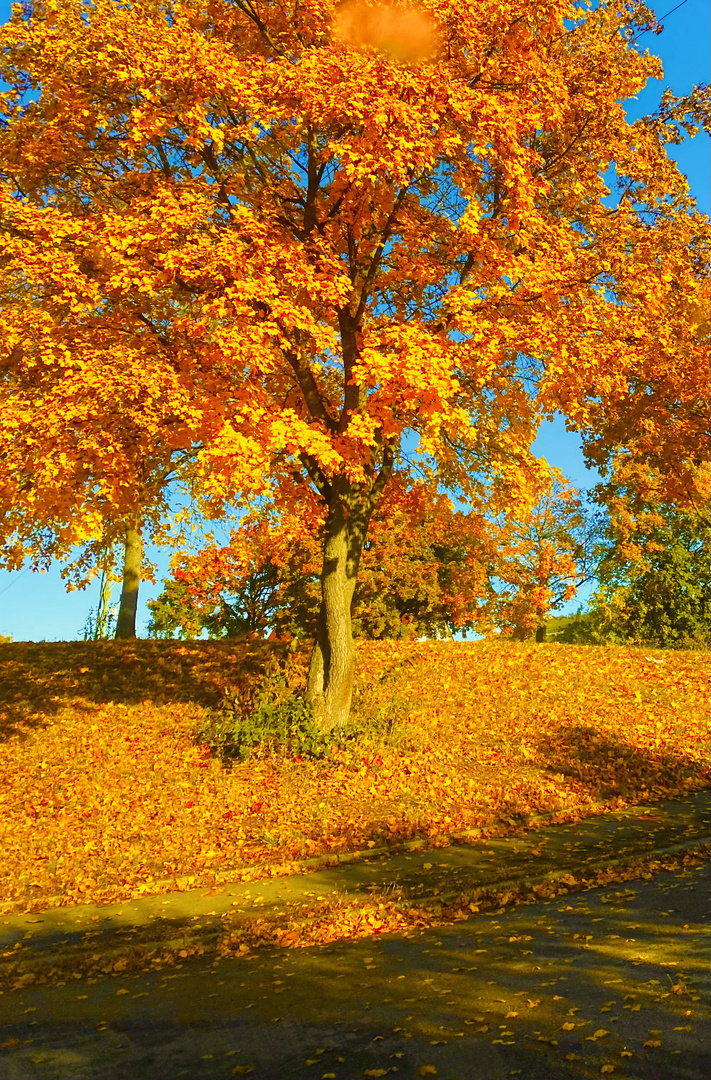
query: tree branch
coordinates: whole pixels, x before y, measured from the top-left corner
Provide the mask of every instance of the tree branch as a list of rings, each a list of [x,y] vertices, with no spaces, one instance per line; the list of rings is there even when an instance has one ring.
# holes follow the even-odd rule
[[[313,456],[303,451],[299,455],[299,459],[307,474],[319,493],[327,503],[330,503],[332,491],[331,485]]]
[[[287,352],[284,356],[294,372],[300,389],[313,419],[320,420],[331,433],[336,433],[337,425],[333,418],[327,410],[323,399],[317,385],[311,368],[301,355],[295,352]]]

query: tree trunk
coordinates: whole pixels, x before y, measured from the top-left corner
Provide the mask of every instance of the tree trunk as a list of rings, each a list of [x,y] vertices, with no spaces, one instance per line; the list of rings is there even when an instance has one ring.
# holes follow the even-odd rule
[[[125,535],[123,578],[120,603],[115,634],[115,639],[132,639],[136,637],[136,618],[139,586],[141,578],[142,554],[142,539],[139,524],[131,522],[127,525]]]
[[[333,484],[326,524],[321,581],[322,599],[315,641],[310,663],[306,699],[312,704],[316,721],[324,731],[345,725],[349,716],[355,668],[355,650],[352,633],[351,610],[359,563],[371,513],[370,500],[345,482]]]
[[[546,642],[547,632],[545,624],[539,624],[536,630],[535,637],[536,643],[542,643]]]

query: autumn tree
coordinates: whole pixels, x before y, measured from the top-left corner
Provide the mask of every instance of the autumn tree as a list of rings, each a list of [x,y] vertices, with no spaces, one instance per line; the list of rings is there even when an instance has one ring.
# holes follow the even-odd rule
[[[454,510],[449,497],[433,495],[430,486],[420,483],[403,492],[392,481],[372,519],[363,552],[351,612],[355,638],[451,637],[453,631],[476,626],[491,596],[489,573],[494,544],[483,516]],[[299,519],[281,518],[267,505],[244,519],[225,544],[209,544],[194,553],[176,554],[160,597],[148,603],[152,614],[149,633],[158,637],[199,637],[204,631],[211,637],[264,636],[268,631],[280,636],[314,637],[320,604],[320,538],[303,529]]]
[[[709,467],[699,468],[688,484],[687,508],[665,501],[666,479],[648,469],[640,470],[628,455],[619,455],[610,476],[595,489],[596,500],[607,510],[606,530],[599,543],[596,573],[599,584],[586,612],[564,629],[562,640],[630,642],[663,648],[705,647],[711,637],[711,534],[709,528]]]
[[[665,144],[708,113],[703,95],[667,102],[655,117],[629,125],[622,105],[662,69],[637,41],[655,18],[642,4],[605,0],[593,7],[561,0],[497,0],[337,5],[328,0],[46,0],[17,7],[2,33],[1,260],[35,265],[39,249],[63,269],[45,266],[31,296],[19,286],[3,322],[2,362],[39,388],[62,382],[68,368],[79,378],[86,340],[117,345],[117,378],[129,353],[174,372],[189,401],[189,422],[173,436],[175,450],[201,445],[200,464],[215,506],[265,477],[277,506],[323,524],[320,611],[306,693],[324,727],[343,724],[349,713],[354,666],[351,607],[371,518],[390,477],[408,472],[412,442],[438,482],[469,501],[490,477],[495,515],[508,503],[530,502],[530,446],[540,415],[559,410],[592,441],[599,431],[609,447],[625,437],[624,402],[655,403],[640,454],[648,453],[659,430],[673,431],[679,452],[658,462],[678,487],[699,457],[697,378],[700,311],[708,262],[708,221],[698,214]],[[15,314],[24,307],[43,319],[40,336],[28,333]]]
[[[499,628],[517,640],[525,640],[533,635],[537,641],[545,641],[547,617],[573,598],[580,587],[593,578],[597,567],[599,520],[587,508],[584,496],[554,468],[540,479],[535,503],[530,509],[514,514],[505,512],[488,525],[495,554],[491,559],[489,570],[495,597],[491,604],[493,620]]]
[[[188,484],[193,474],[191,450],[174,451],[170,436],[184,406],[174,382],[152,369],[146,357],[137,365],[126,356],[121,370],[116,372],[117,346],[107,355],[87,342],[79,366],[64,370],[62,378],[35,385],[31,375],[10,364],[0,374],[0,422],[8,440],[0,458],[2,561],[9,569],[26,563],[44,569],[52,559],[64,561],[63,575],[71,588],[84,587],[97,572],[106,583],[118,576],[121,588],[115,635],[119,638],[134,637],[139,583],[152,572],[143,554],[145,536],[163,544],[169,541],[172,514],[169,502],[170,485]]]
[[[209,544],[196,552],[176,554],[171,563],[171,574],[163,583],[163,590],[157,599],[148,603],[151,614],[149,636],[199,638],[203,632],[214,638],[264,637],[268,631],[280,636],[313,636],[319,605],[319,543],[309,532],[300,530],[298,521],[282,521],[269,507],[248,516],[231,533],[226,544]]]

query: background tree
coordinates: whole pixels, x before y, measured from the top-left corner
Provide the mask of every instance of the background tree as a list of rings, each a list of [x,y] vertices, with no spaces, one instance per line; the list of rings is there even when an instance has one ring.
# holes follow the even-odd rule
[[[477,516],[455,513],[447,496],[432,497],[430,487],[420,484],[403,493],[392,482],[373,518],[362,556],[361,569],[351,611],[355,637],[384,638],[451,636],[454,629],[474,625],[487,591],[487,576],[482,567],[481,538],[485,531]],[[320,538],[303,529],[301,519],[282,519],[267,505],[244,519],[225,545],[209,545],[192,555],[175,556],[161,596],[148,604],[153,614],[149,632],[155,636],[198,637],[204,630],[211,637],[276,634],[308,638],[314,635],[320,602]]]
[[[150,636],[198,638],[204,632],[212,638],[265,637],[267,632],[304,638],[313,636],[319,604],[319,544],[312,535],[299,529],[299,521],[282,522],[269,508],[249,516],[232,532],[227,545],[209,545],[196,553],[176,555],[171,563],[171,577],[164,580],[162,594],[148,605],[151,611]]]
[[[67,363],[79,369],[85,341],[117,342],[176,373],[190,403],[190,421],[172,444],[177,451],[198,443],[216,505],[267,475],[280,512],[319,502],[322,537],[321,603],[307,693],[324,727],[346,722],[355,664],[350,609],[371,517],[392,474],[409,469],[402,447],[413,439],[433,469],[433,480],[471,500],[485,476],[493,478],[492,514],[528,495],[529,448],[541,413],[561,409],[590,440],[604,426],[618,442],[625,427],[620,402],[652,378],[661,417],[689,432],[683,364],[699,358],[697,312],[708,263],[708,231],[665,147],[671,132],[703,112],[706,103],[693,95],[647,123],[627,124],[622,103],[661,73],[658,61],[636,49],[635,34],[655,24],[648,8],[614,0],[589,8],[565,2],[436,0],[390,5],[383,21],[368,4],[337,11],[331,0],[213,0],[209,1],[48,0],[22,5],[2,32],[3,128],[0,137],[3,257],[22,266],[41,245],[63,272],[44,266],[41,345],[12,319],[5,361],[25,368],[37,387],[62,380]],[[659,461],[681,481],[702,451],[684,435],[684,455]],[[669,304],[676,315],[672,333],[659,326]],[[604,180],[613,166],[619,188],[613,198]],[[47,298],[56,294],[65,305],[46,315]],[[20,289],[12,302],[35,309]],[[679,401],[675,420],[664,403]]]
[[[596,573],[600,586],[592,598],[587,612],[581,614],[562,629],[558,639],[565,642],[596,643],[607,642],[632,643],[661,648],[698,648],[708,646],[711,636],[711,614],[709,600],[711,585],[711,546],[708,517],[709,468],[699,469],[693,479],[692,509],[688,511],[664,504],[665,481],[645,470],[639,485],[638,469],[622,458],[612,478],[597,488],[596,497],[608,510],[607,526],[599,546]]]
[[[525,640],[533,635],[539,642],[546,639],[546,622],[549,616],[573,598],[579,587],[594,576],[598,523],[585,509],[583,497],[556,469],[540,478],[535,504],[526,512],[505,513],[489,526],[495,551],[488,569],[495,596],[492,603],[494,623],[505,633],[510,633],[515,640]]]
[[[419,482],[400,492],[396,483],[391,483],[373,517],[363,552],[353,608],[353,625],[355,636],[371,638],[392,638],[451,637],[455,631],[470,628],[477,624],[487,599],[488,584],[485,566],[491,554],[484,544],[485,532],[481,509],[456,510],[448,494],[437,494],[430,482]]]

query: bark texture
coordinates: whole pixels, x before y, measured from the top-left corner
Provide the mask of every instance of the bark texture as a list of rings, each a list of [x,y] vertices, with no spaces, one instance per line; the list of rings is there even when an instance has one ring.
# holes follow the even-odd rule
[[[115,634],[115,639],[132,639],[136,637],[136,618],[142,562],[142,538],[140,528],[137,523],[129,523],[126,528],[124,550],[124,559],[122,589]]]
[[[325,536],[321,581],[322,599],[316,636],[310,664],[306,698],[312,705],[317,723],[326,731],[346,724],[350,712],[355,666],[355,649],[352,631],[351,611],[359,564],[372,509],[371,496],[361,493],[345,481],[331,486]]]

